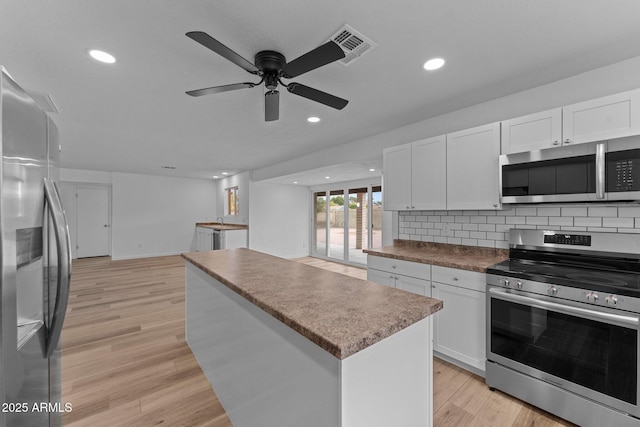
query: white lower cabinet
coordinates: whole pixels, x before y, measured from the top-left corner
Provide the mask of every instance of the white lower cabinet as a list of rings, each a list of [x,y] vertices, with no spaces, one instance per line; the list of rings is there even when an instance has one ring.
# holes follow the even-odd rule
[[[433,345],[434,354],[473,372],[484,375],[486,354],[486,275],[482,273],[400,260],[372,255],[368,255],[367,279],[374,282],[442,300],[445,308],[433,316]]]
[[[437,266],[432,266],[432,297],[444,301],[444,309],[434,316],[434,352],[455,363],[461,361],[464,367],[470,367],[477,373],[484,374],[486,354],[486,281],[485,274],[469,271]]]
[[[426,296],[431,296],[431,283],[430,279],[431,273],[431,266],[428,264],[417,263],[376,256],[367,255],[367,280]]]

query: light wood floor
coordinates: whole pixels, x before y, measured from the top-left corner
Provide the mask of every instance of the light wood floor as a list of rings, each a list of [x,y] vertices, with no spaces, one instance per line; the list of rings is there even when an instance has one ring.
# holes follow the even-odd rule
[[[152,426],[156,425],[230,427],[231,423],[184,340],[184,264],[180,257],[173,256],[111,262],[108,257],[74,260],[70,302],[63,332],[63,402],[72,404],[73,410],[63,415],[64,426]],[[434,363],[434,422],[437,426],[569,426],[569,424],[500,392],[489,391],[482,378],[435,358]],[[297,261],[366,279],[366,270],[312,258],[302,258]]]

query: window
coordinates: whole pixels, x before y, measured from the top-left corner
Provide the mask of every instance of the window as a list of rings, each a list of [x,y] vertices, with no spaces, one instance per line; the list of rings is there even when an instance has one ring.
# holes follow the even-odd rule
[[[238,185],[233,187],[225,188],[227,196],[225,202],[227,208],[226,211],[226,215],[231,216],[235,215],[239,215],[239,204],[238,189]]]

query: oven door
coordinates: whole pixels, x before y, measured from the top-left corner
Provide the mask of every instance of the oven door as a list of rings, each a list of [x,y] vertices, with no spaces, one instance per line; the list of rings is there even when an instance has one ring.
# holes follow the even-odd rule
[[[637,417],[640,413],[638,405],[638,366],[639,342],[638,333],[640,318],[632,313],[513,290],[489,287],[487,294],[487,360],[494,362]]]

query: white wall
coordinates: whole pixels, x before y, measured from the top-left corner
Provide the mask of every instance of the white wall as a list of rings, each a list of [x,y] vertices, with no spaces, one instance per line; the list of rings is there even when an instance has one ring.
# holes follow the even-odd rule
[[[249,217],[249,247],[255,250],[287,258],[309,256],[310,223],[310,193],[308,187],[266,183],[250,182],[250,201],[251,209]]]
[[[216,190],[213,181],[118,173],[114,173],[112,180],[113,196],[112,227],[113,259],[132,258],[176,254],[194,249],[194,241],[195,223],[212,219],[216,209]]]
[[[217,191],[214,182],[207,180],[190,179],[122,173],[61,169],[61,182],[110,184],[112,191],[112,211],[111,215],[112,249],[112,259],[120,259],[177,254],[195,249],[194,244],[195,222],[214,221],[217,210]]]

